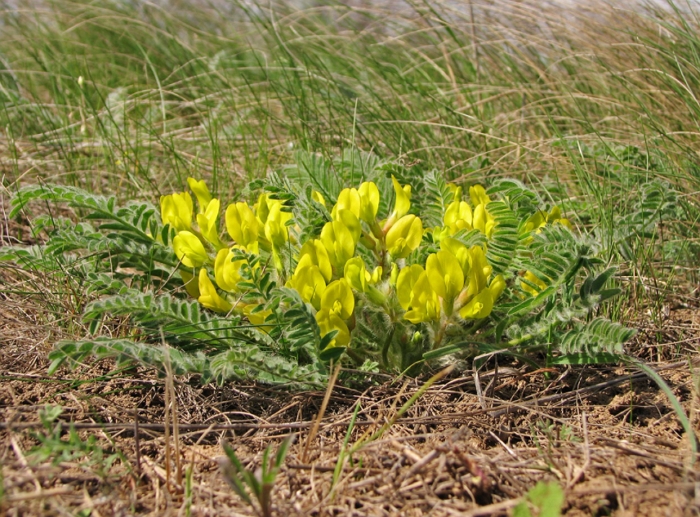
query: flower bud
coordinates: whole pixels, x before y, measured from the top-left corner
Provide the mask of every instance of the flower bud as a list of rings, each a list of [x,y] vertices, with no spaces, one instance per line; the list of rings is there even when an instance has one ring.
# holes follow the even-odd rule
[[[375,222],[379,207],[380,199],[380,194],[377,185],[373,182],[364,182],[359,186],[360,206],[360,211],[359,218],[367,223],[371,225]]]
[[[527,270],[523,276],[523,282],[521,279],[520,285],[521,289],[526,292],[534,296],[538,295],[540,291],[544,290],[547,286],[547,283],[542,280],[533,273]]]
[[[312,199],[320,204],[324,207],[326,207],[326,203],[325,199],[321,193],[321,192],[314,190],[311,195]]]
[[[217,227],[220,207],[220,201],[217,199],[212,199],[208,204],[204,213],[197,214],[197,222],[200,229],[200,232],[207,241],[218,248],[222,247]]]
[[[392,181],[395,193],[395,202],[394,209],[390,217],[394,220],[398,220],[408,213],[410,208],[411,186],[407,185],[401,186],[394,176],[392,174]]]
[[[199,207],[199,213],[204,213],[206,210],[208,205],[212,198],[208,188],[204,180],[200,180],[198,181],[191,177],[187,177],[187,181],[190,188],[194,193],[197,199]]]

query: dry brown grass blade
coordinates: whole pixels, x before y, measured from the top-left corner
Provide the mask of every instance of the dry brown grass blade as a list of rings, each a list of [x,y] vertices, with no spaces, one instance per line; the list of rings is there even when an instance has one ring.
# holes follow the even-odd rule
[[[338,363],[333,370],[328,382],[328,383],[320,409],[313,422],[305,443],[302,455],[302,463],[307,463],[308,459],[308,454],[311,444],[315,438],[325,414],[331,395],[341,369],[341,363]]]

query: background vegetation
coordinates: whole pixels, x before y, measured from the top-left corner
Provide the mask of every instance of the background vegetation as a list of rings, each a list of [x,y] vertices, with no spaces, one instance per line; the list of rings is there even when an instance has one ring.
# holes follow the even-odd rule
[[[445,170],[450,178],[474,184],[502,176],[522,178],[562,205],[566,214],[607,242],[611,258],[622,258],[630,276],[670,279],[693,268],[697,252],[699,165],[696,143],[698,135],[698,45],[693,12],[688,6],[667,5],[630,10],[599,4],[588,8],[521,2],[469,2],[453,7],[437,2],[407,2],[383,7],[326,2],[293,7],[289,3],[252,5],[224,2],[150,4],[138,2],[48,2],[5,5],[0,46],[0,120],[3,148],[3,185],[8,195],[27,182],[63,182],[98,192],[116,193],[122,199],[147,198],[181,189],[188,175],[209,178],[214,191],[224,199],[236,199],[247,182],[291,162],[297,150],[313,151],[331,160],[353,145],[377,155]]]

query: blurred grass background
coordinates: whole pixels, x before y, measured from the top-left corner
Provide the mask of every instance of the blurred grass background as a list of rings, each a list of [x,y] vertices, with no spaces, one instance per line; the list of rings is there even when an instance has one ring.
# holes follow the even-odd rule
[[[684,284],[683,296],[697,296],[700,244],[700,157],[698,147],[700,108],[700,28],[694,5],[659,2],[618,7],[597,0],[580,5],[532,0],[405,0],[380,6],[373,2],[264,2],[177,0],[167,2],[113,1],[17,0],[0,4],[0,171],[5,192],[10,194],[22,184],[41,181],[73,184],[98,192],[115,192],[122,198],[151,198],[183,188],[187,176],[204,177],[225,201],[236,199],[247,182],[295,160],[299,153],[316,153],[332,160],[353,147],[377,156],[444,170],[450,179],[472,183],[512,176],[536,187],[546,202],[559,203],[575,224],[591,232],[604,249],[604,259],[621,264],[622,277],[630,279],[627,302],[650,293],[656,305]]]

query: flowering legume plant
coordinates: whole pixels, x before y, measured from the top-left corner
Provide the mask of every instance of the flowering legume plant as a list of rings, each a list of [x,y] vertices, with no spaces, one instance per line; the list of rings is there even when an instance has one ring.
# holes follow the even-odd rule
[[[296,290],[303,301],[313,307],[322,338],[333,333],[327,348],[350,347],[356,304],[373,305],[393,319],[401,318],[414,324],[427,323],[438,347],[448,326],[487,318],[505,287],[504,275],[495,275],[486,258],[487,243],[467,246],[452,236],[461,230],[478,230],[486,239],[493,234],[495,221],[488,211],[489,197],[481,185],[469,188],[471,203],[462,199],[462,188],[450,184],[454,199],[446,209],[441,227],[426,229],[420,217],[410,213],[411,185],[402,185],[392,176],[395,198],[392,211],[386,218],[378,218],[380,192],[375,182],[363,182],[356,188],[344,188],[331,208],[320,192],[314,190],[311,197],[323,208],[330,208],[330,220],[324,224],[318,237],[300,241],[291,210],[283,202],[263,193],[252,207],[245,202],[230,204],[225,211],[225,229],[231,241],[223,242],[219,234],[220,200],[212,198],[205,182],[188,177],[188,183],[197,200],[198,212],[195,216],[192,196],[187,191],[164,196],[160,200],[162,220],[176,232],[171,244],[183,266],[199,270],[197,281],[188,271],[181,273],[190,293],[206,308],[222,313],[236,312],[262,328],[273,311],[264,307],[264,299],[251,303],[237,300],[248,287],[241,274],[241,268],[259,267],[258,257],[262,251],[270,257],[278,281]],[[430,233],[437,250],[413,261],[406,261],[421,245],[425,233]],[[525,227],[541,227],[548,219],[568,226],[569,222],[554,215],[544,217],[537,212]],[[523,282],[526,291],[535,294],[546,284],[528,271]],[[292,274],[282,258],[282,249],[299,247],[298,253],[292,252],[295,264]]]
[[[15,214],[34,198],[62,201],[82,211],[99,225],[37,218],[34,224],[49,231],[48,244],[36,249],[4,248],[0,258],[15,260],[28,267],[51,268],[52,261],[73,271],[94,298],[83,311],[92,335],[85,339],[60,342],[52,355],[54,369],[66,362],[81,362],[87,354],[161,366],[166,357],[158,342],[164,339],[173,347],[167,355],[177,373],[193,372],[221,381],[233,377],[251,377],[272,382],[291,382],[306,385],[323,383],[329,360],[339,360],[365,370],[418,372],[423,365],[492,352],[512,355],[535,364],[613,361],[634,331],[591,314],[600,303],[620,292],[608,286],[615,269],[602,269],[595,242],[577,234],[556,205],[544,211],[536,194],[515,180],[496,182],[488,191],[478,184],[466,188],[445,182],[439,174],[384,163],[363,174],[363,179],[296,168],[284,176],[275,174],[246,188],[249,198],[223,206],[202,180],[187,178],[189,190],[161,196],[159,206],[133,202],[119,208],[114,200],[69,187],[33,186],[20,191],[13,202]],[[125,336],[106,331],[126,317],[133,330]]]

